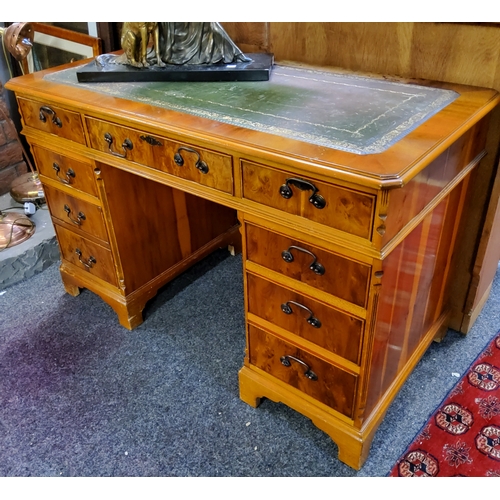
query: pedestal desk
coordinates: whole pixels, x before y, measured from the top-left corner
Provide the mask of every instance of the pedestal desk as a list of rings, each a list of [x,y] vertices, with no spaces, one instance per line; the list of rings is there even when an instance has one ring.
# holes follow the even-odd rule
[[[241,399],[255,407],[263,397],[282,402],[308,417],[338,444],[340,460],[357,469],[366,459],[372,438],[393,398],[430,343],[447,329],[449,287],[453,274],[453,257],[460,249],[462,213],[467,209],[468,188],[484,155],[489,112],[500,102],[496,91],[432,82],[407,82],[300,67],[275,66],[269,82],[197,83],[79,84],[75,76],[77,64],[12,79],[6,86],[16,94],[25,134],[38,167],[62,254],[61,275],[67,293],[77,296],[81,287],[94,291],[115,310],[122,325],[130,330],[141,323],[143,306],[165,283],[216,248],[231,245],[242,250],[246,317],[246,355],[239,375]]]

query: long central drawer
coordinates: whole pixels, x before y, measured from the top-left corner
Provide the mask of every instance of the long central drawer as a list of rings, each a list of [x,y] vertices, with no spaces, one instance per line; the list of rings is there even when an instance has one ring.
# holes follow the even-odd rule
[[[227,155],[196,146],[171,140],[167,138],[150,134],[142,131],[116,125],[106,122],[87,117],[86,122],[89,134],[91,147],[102,152],[162,171],[190,181],[228,193],[233,195],[233,172],[232,157]]]

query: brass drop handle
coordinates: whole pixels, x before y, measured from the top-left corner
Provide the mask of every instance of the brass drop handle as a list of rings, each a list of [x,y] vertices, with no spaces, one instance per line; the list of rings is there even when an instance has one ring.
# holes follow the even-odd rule
[[[197,159],[195,166],[198,170],[204,174],[207,174],[209,170],[207,163],[201,160],[199,153],[195,150],[191,148],[185,147],[179,147],[177,151],[174,156],[174,162],[179,166],[184,166],[184,159],[182,155],[181,156],[181,151],[185,151],[196,155]]]
[[[86,217],[84,213],[80,211],[78,214],[76,219],[72,218],[71,215],[71,209],[66,203],[64,206],[64,210],[67,214],[68,218],[75,224],[79,226],[81,225],[82,221],[86,219]]]
[[[88,260],[86,262],[82,260],[81,255],[82,257],[82,253],[80,249],[76,247],[75,252],[78,256],[78,260],[79,260],[81,264],[83,264],[86,268],[90,269],[94,266],[93,265],[97,263],[95,258],[93,256],[89,256]]]
[[[122,144],[122,148],[124,152],[123,154],[117,152],[113,150],[113,138],[111,134],[109,133],[105,133],[104,136],[105,141],[108,143],[108,149],[111,154],[118,157],[122,158],[126,158],[127,154],[127,150],[132,150],[133,148],[133,144],[127,137]]]
[[[307,312],[309,316],[306,320],[310,325],[316,328],[320,328],[322,324],[320,320],[314,316],[313,312],[309,308],[304,305],[294,301],[288,301],[285,303],[281,304],[281,308],[284,313],[289,315],[293,313],[293,310],[290,304],[292,304],[297,307],[301,308]]]
[[[41,106],[39,112],[39,119],[43,122],[45,123],[47,119],[46,115],[50,115],[52,123],[56,125],[57,127],[61,128],[62,126],[62,122],[59,117],[57,117],[56,113],[53,109],[48,106]]]
[[[323,209],[326,205],[326,200],[319,194],[318,189],[314,184],[308,181],[302,179],[296,178],[287,178],[284,184],[279,189],[280,194],[283,198],[288,199],[293,196],[293,191],[290,186],[293,186],[303,191],[305,190],[309,190],[313,191],[312,195],[309,198],[309,202],[315,207],[319,209]]]
[[[60,169],[59,165],[55,162],[54,161],[53,166],[54,171],[55,169],[56,175],[61,182],[68,185],[71,184],[71,178],[75,178],[76,176],[75,172],[70,168],[67,170],[66,175],[66,179],[60,177],[59,172],[60,174]]]
[[[291,245],[288,249],[283,251],[281,255],[283,259],[287,262],[294,262],[294,257],[291,250],[295,250],[306,253],[311,256],[313,260],[309,267],[312,271],[319,275],[323,275],[325,273],[325,269],[323,265],[317,262],[317,257],[311,252],[301,247]]]
[[[291,365],[291,361],[293,361],[303,366],[305,371],[304,372],[304,376],[310,379],[310,380],[315,381],[318,379],[317,375],[313,372],[307,364],[301,360],[293,356],[289,355],[285,355],[280,358],[281,363],[285,366],[288,367],[292,366]]]

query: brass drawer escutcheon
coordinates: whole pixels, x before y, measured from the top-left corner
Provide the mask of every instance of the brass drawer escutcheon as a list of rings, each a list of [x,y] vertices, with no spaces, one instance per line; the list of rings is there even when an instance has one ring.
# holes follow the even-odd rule
[[[157,139],[149,135],[141,135],[140,138],[141,140],[146,142],[147,143],[152,146],[163,146],[163,143]]]

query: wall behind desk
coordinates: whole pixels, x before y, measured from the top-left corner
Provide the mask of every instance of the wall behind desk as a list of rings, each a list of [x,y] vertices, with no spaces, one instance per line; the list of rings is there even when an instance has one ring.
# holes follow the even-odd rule
[[[412,79],[425,79],[492,88],[500,91],[500,23],[350,23],[277,23],[222,23],[227,32],[244,52],[274,52],[276,62],[289,62]],[[493,113],[488,138],[488,154],[481,164],[472,186],[471,203],[468,208],[454,282],[452,328],[467,333],[480,311],[489,291],[500,257],[500,247],[496,243],[500,230],[500,178],[499,167],[500,109]]]

